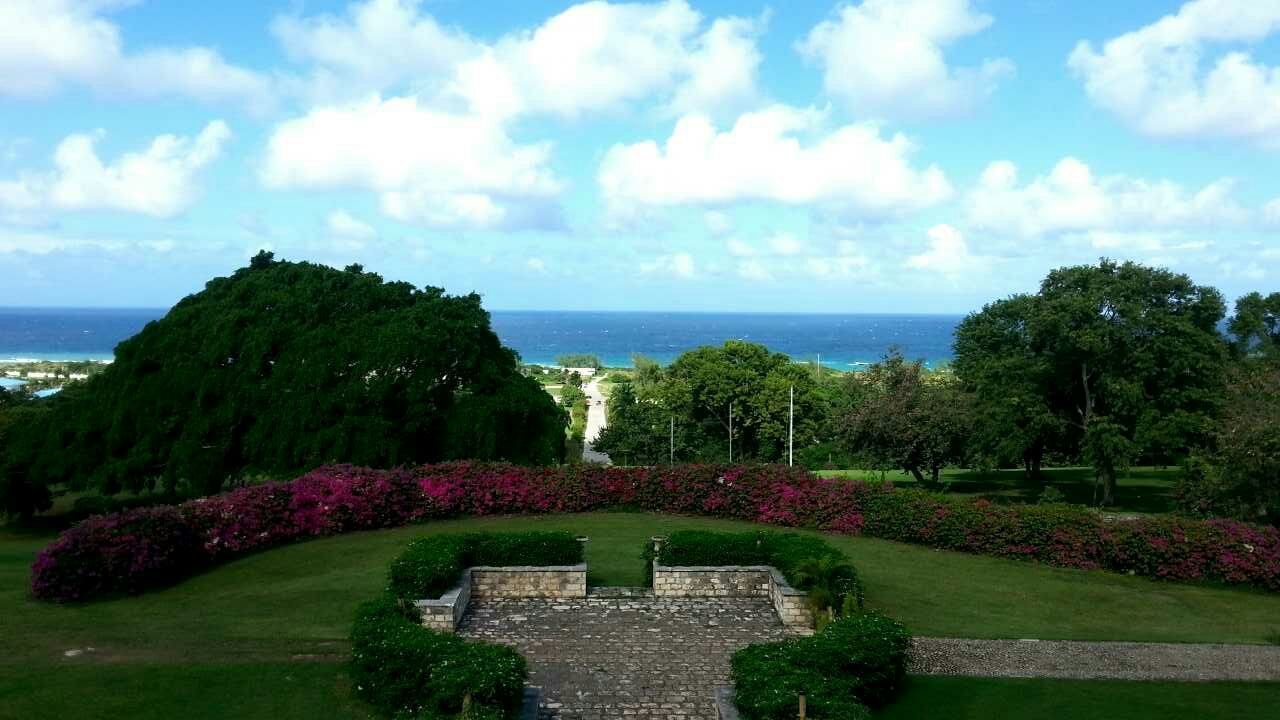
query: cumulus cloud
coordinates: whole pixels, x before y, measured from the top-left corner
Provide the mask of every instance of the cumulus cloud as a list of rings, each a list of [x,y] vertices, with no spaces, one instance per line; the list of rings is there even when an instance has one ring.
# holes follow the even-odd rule
[[[1242,46],[1261,41],[1280,30],[1280,3],[1254,0],[1194,0],[1183,5],[1178,11],[1144,27],[1108,40],[1099,51],[1088,41],[1079,42],[1068,58],[1069,67],[1083,80],[1088,97],[1142,133],[1157,137],[1180,138],[1237,138],[1280,149],[1280,68],[1259,63]],[[1235,48],[1214,58],[1206,57],[1219,45]]]
[[[501,123],[476,115],[450,113],[424,106],[413,98],[383,98],[376,96],[348,105],[318,108],[303,116],[277,125],[269,139],[260,178],[268,187],[313,189],[356,188],[379,193],[383,212],[396,219],[428,225],[489,228],[534,225],[546,218],[545,204],[561,190],[561,184],[547,165],[551,149],[549,143],[519,144],[512,140]]]
[[[113,162],[104,163],[97,153],[96,142],[104,133],[70,135],[60,142],[54,154],[54,169],[47,172],[27,172],[12,180],[0,180],[0,207],[10,212],[39,214],[62,210],[117,210],[160,217],[172,217],[189,207],[198,193],[197,177],[201,171],[219,156],[231,133],[226,123],[219,120],[209,123],[195,138],[167,135],[158,136],[143,150],[123,154]]]
[[[908,257],[905,264],[908,268],[938,273],[949,276],[957,276],[986,270],[992,259],[971,253],[963,234],[955,228],[946,224],[938,224],[927,230],[928,246],[924,252]]]
[[[335,247],[345,250],[358,250],[363,248],[371,241],[377,237],[377,232],[375,228],[353,216],[344,209],[338,209],[331,212],[326,219],[326,227]]]
[[[688,252],[677,252],[671,254],[663,255],[641,263],[639,267],[642,273],[666,275],[682,279],[691,279],[697,275],[695,260]]]
[[[969,221],[978,227],[1006,234],[1034,237],[1070,231],[1136,231],[1234,225],[1247,221],[1250,214],[1230,197],[1235,183],[1229,178],[1219,179],[1197,190],[1189,190],[1170,180],[1150,180],[1119,175],[1096,176],[1085,162],[1067,156],[1057,163],[1047,176],[1038,177],[1019,185],[1018,168],[1010,161],[1001,161],[990,164],[983,173],[978,185],[967,197]]]
[[[493,117],[512,118],[537,113],[573,118],[589,112],[617,110],[632,102],[657,98],[672,112],[735,109],[757,97],[756,72],[762,56],[756,46],[766,20],[723,16],[708,22],[684,0],[643,3],[587,2],[571,6],[535,27],[512,32],[487,43],[456,28],[445,26],[423,10],[421,0],[368,0],[350,5],[344,14],[287,15],[277,18],[271,28],[291,59],[312,67],[303,86],[310,96],[325,102],[342,102],[374,92],[412,93],[439,105]]]
[[[343,15],[325,13],[313,16],[294,14],[277,16],[270,29],[291,61],[308,65],[313,70],[306,87],[313,98],[330,101],[350,99],[404,84],[427,82],[451,73],[459,62],[479,54],[481,45],[459,29],[443,26],[433,16],[419,12],[419,0],[371,0],[349,5]]]
[[[663,145],[651,141],[614,145],[605,155],[596,177],[611,214],[623,216],[647,207],[764,201],[796,205],[825,204],[873,215],[885,215],[933,205],[950,197],[951,187],[942,171],[935,166],[919,169],[909,163],[913,144],[900,134],[885,138],[874,124],[852,124],[826,131],[822,112],[778,105],[741,115],[730,129],[721,131],[706,116],[690,115],[680,119]]]
[[[126,52],[117,26],[103,17],[103,13],[130,3],[115,0],[7,0],[0,4],[0,27],[12,30],[0,33],[0,95],[15,97],[44,97],[67,85],[83,85],[105,94],[135,97],[180,96],[204,102],[235,102],[259,110],[271,104],[271,81],[257,72],[227,63],[216,50],[200,47],[154,48],[132,53]]]
[[[974,11],[968,0],[866,0],[860,4],[846,4],[838,7],[830,18],[816,25],[797,47],[803,56],[823,69],[825,91],[862,115],[881,117],[933,117],[949,115],[969,110],[993,92],[999,80],[1013,71],[1013,64],[1005,58],[987,59],[978,67],[949,67],[943,50],[955,41],[981,32],[993,23],[991,16]]]

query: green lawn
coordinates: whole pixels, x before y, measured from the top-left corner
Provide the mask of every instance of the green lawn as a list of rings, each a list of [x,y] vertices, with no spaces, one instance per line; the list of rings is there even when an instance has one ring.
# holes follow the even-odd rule
[[[941,478],[946,487],[946,492],[987,498],[997,502],[1036,502],[1044,488],[1050,486],[1061,492],[1066,502],[1096,506],[1094,475],[1092,469],[1085,467],[1047,468],[1043,470],[1044,481],[1029,481],[1022,469],[983,471],[949,468],[942,471]],[[1133,468],[1117,480],[1116,503],[1112,510],[1119,512],[1146,513],[1162,513],[1174,510],[1173,490],[1182,471],[1177,468],[1146,468]],[[823,477],[839,477],[872,482],[887,480],[904,487],[918,486],[911,475],[901,471],[886,472],[850,469],[817,471]]]
[[[249,556],[154,593],[79,606],[60,606],[34,602],[28,598],[28,568],[35,553],[51,536],[0,531],[0,718],[63,717],[362,717],[363,710],[351,699],[342,666],[353,608],[382,589],[387,563],[413,537],[430,533],[480,529],[565,529],[591,536],[586,550],[594,584],[640,584],[644,575],[639,555],[647,537],[680,528],[749,529],[750,524],[641,514],[598,513],[584,515],[453,521],[317,540]],[[830,540],[849,554],[866,578],[869,602],[905,622],[917,634],[986,637],[1262,642],[1280,630],[1280,595],[1170,584],[1097,572],[1060,570],[1013,561],[942,552],[871,539],[834,537]],[[1087,708],[1097,693],[1057,691],[1051,683],[1031,683],[1038,691]],[[1188,685],[1183,688],[1207,704],[1239,692],[1226,685]],[[967,691],[932,686],[929,679],[911,693],[948,693],[969,698]],[[1143,686],[1120,682],[1125,699],[1141,696]],[[67,658],[66,650],[95,648]]]

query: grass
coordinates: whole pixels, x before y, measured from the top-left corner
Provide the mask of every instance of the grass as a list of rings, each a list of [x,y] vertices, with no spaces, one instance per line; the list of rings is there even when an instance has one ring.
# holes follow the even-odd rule
[[[913,677],[900,699],[876,715],[884,720],[912,720],[923,718],[945,717],[951,720],[985,720],[989,718],[1052,718],[1056,720],[1094,720],[1100,718],[1135,720],[1215,719],[1226,720],[1280,717],[1280,688],[1270,683],[1201,683],[1007,679],[943,677]]]
[[[1044,480],[1029,480],[1021,469],[984,471],[949,468],[942,471],[941,478],[947,492],[987,498],[995,502],[1035,503],[1045,487],[1052,487],[1062,493],[1064,502],[1096,506],[1094,472],[1088,467],[1065,467],[1043,469]],[[1175,509],[1173,492],[1181,471],[1177,468],[1145,468],[1132,469],[1117,480],[1115,511],[1140,514],[1170,512]],[[874,482],[887,480],[904,487],[915,487],[916,483],[911,475],[902,471],[824,470],[816,473],[825,477],[837,477]]]
[[[626,585],[642,583],[641,548],[649,536],[683,528],[750,529],[747,523],[627,513],[600,513],[583,515],[459,520],[316,540],[246,557],[154,593],[78,606],[60,606],[34,602],[28,596],[28,568],[36,551],[50,539],[50,534],[0,530],[0,718],[79,717],[365,717],[367,710],[351,699],[342,665],[348,653],[347,637],[355,605],[382,590],[387,564],[411,538],[433,533],[483,529],[564,529],[590,536],[587,552],[593,584]],[[829,537],[857,563],[867,582],[869,603],[904,621],[913,632],[924,635],[1185,641],[1264,642],[1280,631],[1280,596],[1247,591],[1169,584],[1105,573],[1054,569],[1015,561],[955,554],[864,538]],[[1093,693],[1031,683],[1037,692],[1090,706]],[[1226,685],[1189,685],[1187,691],[1211,704],[1213,697],[1245,694]],[[952,693],[957,704],[970,693],[926,678],[903,702],[920,693]],[[990,708],[1002,708],[996,686],[968,679],[955,681],[984,688],[975,698],[991,696]],[[1136,703],[1142,693],[1133,689],[1115,693]]]

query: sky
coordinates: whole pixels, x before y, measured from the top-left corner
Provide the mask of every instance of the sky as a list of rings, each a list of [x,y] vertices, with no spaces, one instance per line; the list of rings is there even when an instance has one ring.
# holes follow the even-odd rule
[[[4,0],[0,5],[0,306],[166,307],[267,249],[282,259],[362,266],[392,280],[480,294],[492,309],[964,313],[1012,293],[1033,291],[1049,269],[1110,257],[1169,267],[1234,298],[1250,290],[1280,291],[1280,0],[1097,3],[1062,0],[880,0],[766,3],[682,0],[642,3],[438,0],[260,1]]]

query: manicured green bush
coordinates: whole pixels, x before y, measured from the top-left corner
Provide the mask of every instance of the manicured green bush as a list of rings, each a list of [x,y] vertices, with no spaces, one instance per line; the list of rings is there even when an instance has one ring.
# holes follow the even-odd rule
[[[470,697],[467,718],[514,718],[520,709],[527,670],[525,660],[514,650],[504,646],[468,642],[455,635],[433,631],[420,626],[412,616],[413,611],[398,600],[388,595],[359,606],[352,634],[353,651],[352,678],[359,696],[383,712],[396,718],[453,717],[463,712],[465,698]]]
[[[810,591],[811,600],[817,609],[833,608],[838,612],[848,604],[855,608],[862,608],[864,591],[856,570],[840,551],[819,537],[789,533],[759,532],[740,533],[690,530],[672,532],[662,544],[659,561],[666,566],[767,565],[775,566],[793,587]],[[652,546],[648,547],[646,557],[652,559]]]
[[[514,533],[479,533],[431,536],[412,541],[404,552],[391,563],[389,575],[389,590],[394,597],[411,600],[437,597],[452,588],[465,568],[480,565],[503,566],[537,566],[574,565],[583,562],[583,547],[570,532],[531,531]]]
[[[737,652],[732,659],[732,673],[735,689],[735,704],[746,720],[790,720],[797,715],[798,695],[805,694],[808,714],[821,719],[862,720],[871,716],[869,708],[879,707],[891,701],[900,691],[905,678],[910,636],[900,623],[877,614],[863,613],[835,620],[814,636],[749,646]]]

